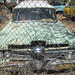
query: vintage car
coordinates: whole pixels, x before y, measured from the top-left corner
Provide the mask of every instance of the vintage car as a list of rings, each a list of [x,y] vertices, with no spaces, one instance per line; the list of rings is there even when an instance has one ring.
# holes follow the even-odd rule
[[[65,6],[65,2],[61,2],[55,1],[50,3],[52,4],[51,5],[56,9],[56,13],[63,13]]]
[[[13,14],[12,18],[9,22],[0,32],[0,71],[2,75],[6,75],[8,72],[8,75],[18,75],[20,72],[20,75],[27,75],[28,73],[33,75],[37,73],[51,71],[49,70],[58,71],[65,69],[70,69],[74,68],[75,62],[75,33],[73,33],[69,30],[58,20],[56,16],[56,12],[54,8],[55,7],[53,7],[45,1],[24,1],[19,4],[13,9]]]

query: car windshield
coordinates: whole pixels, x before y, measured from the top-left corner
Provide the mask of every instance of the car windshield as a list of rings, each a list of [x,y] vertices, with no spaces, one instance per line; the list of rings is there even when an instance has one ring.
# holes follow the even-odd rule
[[[48,20],[46,21],[50,20],[53,21],[51,20],[55,21],[56,20],[56,16],[55,9],[49,8],[25,8],[21,9],[15,9],[14,12],[14,21],[20,21],[33,20],[46,20],[44,21]]]

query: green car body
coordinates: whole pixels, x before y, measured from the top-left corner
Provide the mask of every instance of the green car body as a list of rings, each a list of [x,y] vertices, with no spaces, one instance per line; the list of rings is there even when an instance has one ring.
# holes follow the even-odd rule
[[[52,23],[38,21],[36,22],[32,21],[34,22],[31,21],[27,22],[12,22],[12,20],[10,20],[8,24],[7,24],[5,28],[0,31],[0,35],[1,39],[0,48],[3,49],[3,45],[6,45],[6,49],[8,49],[8,45],[11,44],[16,44],[16,43],[20,45],[24,44],[29,45],[30,45],[32,41],[38,41],[42,40],[40,41],[45,41],[47,46],[48,43],[49,44],[61,44],[68,43],[69,45],[69,47],[73,47],[75,46],[74,42],[75,44],[75,39],[74,35],[75,37],[74,33],[73,33],[69,30],[59,21]],[[17,39],[17,43],[16,41]]]

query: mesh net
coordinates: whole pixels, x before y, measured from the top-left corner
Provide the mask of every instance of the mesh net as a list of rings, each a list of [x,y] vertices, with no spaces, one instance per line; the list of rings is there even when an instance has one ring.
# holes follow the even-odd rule
[[[14,7],[10,8],[12,9],[13,8],[13,12],[11,14],[9,9],[7,12],[7,8],[3,6],[0,7],[2,7],[0,11],[0,64],[0,71],[2,75],[34,75],[39,74],[39,75],[62,74],[62,75],[66,74],[75,74],[74,70],[73,66],[74,68],[75,59],[74,61],[75,45],[75,24],[74,17],[70,18],[64,16],[63,14],[64,12],[55,11],[59,8],[55,8],[51,5],[47,3],[49,2],[43,0],[39,1],[33,0],[35,1],[23,1],[20,3],[19,3]]]

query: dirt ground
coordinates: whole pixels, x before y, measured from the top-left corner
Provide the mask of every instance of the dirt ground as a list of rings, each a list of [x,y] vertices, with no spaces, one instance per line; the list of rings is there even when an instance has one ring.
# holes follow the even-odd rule
[[[3,19],[1,23],[0,24],[0,30],[2,30],[7,24],[8,23],[12,16],[12,14],[8,14],[8,17],[10,17],[6,20]]]
[[[70,30],[71,31],[75,30],[75,21],[71,20],[71,19],[66,17],[61,14],[57,14],[57,18]]]

